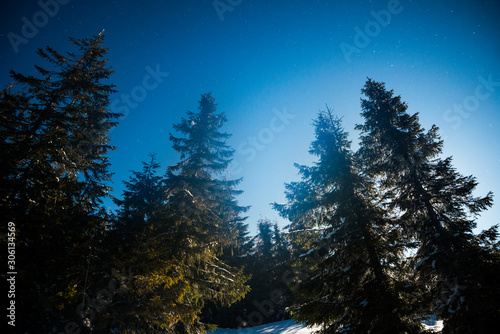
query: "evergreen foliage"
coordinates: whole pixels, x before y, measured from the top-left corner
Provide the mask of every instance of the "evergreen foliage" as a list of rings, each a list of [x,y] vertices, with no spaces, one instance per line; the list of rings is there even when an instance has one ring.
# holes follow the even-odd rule
[[[290,231],[295,235],[296,243],[309,251],[299,256],[297,265],[309,269],[308,275],[297,284],[295,289],[302,302],[291,310],[294,318],[309,325],[323,325],[321,333],[350,332],[356,333],[375,332],[386,333],[417,332],[419,327],[417,321],[411,318],[399,292],[403,284],[394,273],[404,249],[399,242],[400,233],[396,225],[375,202],[379,199],[372,183],[362,174],[361,165],[351,150],[347,135],[341,126],[341,121],[328,111],[320,113],[314,123],[316,135],[309,152],[319,159],[312,167],[297,165],[302,181],[286,184],[288,205],[274,204],[280,213],[291,221]]]
[[[102,312],[102,328],[126,331],[141,331],[168,333],[201,333],[213,327],[200,321],[199,315],[207,302],[229,305],[242,298],[249,289],[245,284],[247,278],[240,268],[232,267],[222,260],[225,250],[239,248],[245,242],[238,238],[246,235],[246,226],[241,215],[248,208],[239,206],[235,197],[241,192],[234,189],[241,180],[227,180],[218,178],[227,167],[233,152],[225,143],[229,135],[219,131],[226,120],[224,114],[217,114],[215,102],[211,94],[204,94],[201,99],[198,113],[187,112],[188,117],[173,127],[184,137],[170,136],[175,150],[180,153],[181,161],[168,169],[165,177],[160,177],[155,173],[159,166],[153,157],[149,163],[145,163],[142,172],[134,172],[130,181],[125,183],[124,199],[116,201],[121,207],[116,220],[116,228],[111,234],[111,242],[115,239],[116,257],[112,262],[120,267],[126,268],[127,284],[113,298],[113,303]],[[122,273],[114,271],[116,281],[123,280]]]
[[[291,318],[286,309],[295,302],[292,293],[286,283],[286,277],[292,275],[290,247],[279,228],[277,223],[272,223],[267,219],[259,219],[258,224],[258,234],[246,244],[245,251],[241,257],[231,255],[232,261],[239,261],[244,268],[244,273],[250,278],[247,284],[250,288],[244,299],[228,307],[222,307],[218,305],[212,305],[204,310],[204,320],[225,328],[232,328],[251,327]]]
[[[234,188],[242,179],[232,180],[220,178],[229,165],[234,152],[225,142],[231,135],[219,131],[227,120],[224,113],[216,113],[215,100],[211,94],[203,94],[199,102],[199,113],[187,112],[187,118],[183,118],[180,123],[174,125],[174,129],[183,134],[183,138],[170,135],[174,150],[180,153],[181,161],[175,165],[168,168],[166,179],[166,186],[168,219],[174,228],[173,241],[182,244],[173,246],[178,253],[179,248],[185,252],[178,254],[189,266],[193,290],[197,294],[194,299],[199,307],[196,311],[200,312],[205,300],[211,300],[225,305],[229,305],[242,298],[249,289],[244,283],[247,279],[241,269],[233,268],[223,262],[220,258],[224,250],[233,247],[238,248],[244,244],[240,238],[246,234],[246,226],[243,222],[246,218],[241,216],[248,208],[237,205],[236,196],[242,192]]]
[[[499,266],[498,255],[491,247],[481,244],[478,239],[491,246],[498,237],[497,228],[493,227],[479,236],[473,234],[476,216],[492,205],[492,193],[476,198],[473,193],[478,181],[472,176],[463,176],[453,167],[451,158],[441,158],[443,142],[438,135],[438,128],[433,125],[429,131],[422,129],[418,121],[418,114],[407,114],[407,105],[391,91],[386,90],[384,84],[368,79],[362,91],[367,98],[362,100],[362,113],[366,123],[356,126],[361,132],[361,154],[366,161],[367,171],[371,177],[380,179],[380,186],[386,200],[386,208],[399,215],[404,232],[418,241],[418,249],[414,258],[415,280],[423,294],[422,307],[441,316],[445,321],[444,333],[466,333],[491,331],[500,320],[500,287],[498,279]]]
[[[108,111],[109,97],[114,91],[113,85],[106,83],[112,72],[107,66],[106,49],[102,47],[104,35],[100,34],[91,38],[70,40],[78,48],[78,53],[61,54],[49,47],[38,52],[42,59],[50,63],[50,69],[35,66],[40,77],[27,76],[11,71],[13,85],[2,92],[0,99],[1,131],[1,153],[0,214],[4,227],[7,221],[15,221],[17,232],[17,261],[20,265],[17,279],[21,293],[17,294],[17,306],[19,317],[17,329],[21,332],[47,332],[70,320],[79,320],[75,310],[85,291],[87,282],[87,258],[96,251],[106,223],[106,217],[101,208],[102,198],[108,196],[110,189],[106,184],[110,177],[107,154],[113,147],[109,145],[108,132],[116,124],[115,120],[119,115]]]
[[[290,318],[286,308],[294,303],[294,298],[290,289],[286,283],[287,276],[292,275],[291,258],[290,248],[276,222],[272,223],[267,219],[260,219],[258,222],[258,233],[255,239],[255,247],[252,256],[253,260],[250,268],[252,275],[252,279],[249,284],[252,288],[248,300],[253,304],[246,309],[249,316],[253,312],[259,312],[263,317],[262,323],[266,323],[278,321]],[[252,324],[253,319],[247,317],[245,324]]]
[[[312,166],[296,165],[302,180],[286,184],[286,204],[272,204],[291,223],[285,232],[265,218],[258,221],[258,235],[250,238],[244,214],[249,208],[238,204],[240,180],[226,177],[234,151],[227,143],[231,135],[221,130],[227,120],[210,93],[201,96],[198,112],[188,111],[169,136],[179,161],[162,174],[155,154],[129,177],[121,199],[113,199],[119,210],[110,214],[101,207],[104,199],[111,196],[108,154],[113,148],[107,135],[120,115],[109,110],[109,98],[116,87],[108,82],[113,70],[108,68],[102,33],[89,39],[70,39],[79,52],[63,54],[49,47],[37,52],[51,67],[36,66],[37,77],[11,72],[13,83],[0,93],[0,220],[4,229],[10,221],[16,224],[17,316],[16,329],[24,333],[49,333],[69,326],[82,333],[203,333],[218,326],[244,327],[282,320],[291,316],[308,325],[322,325],[321,333],[423,333],[420,318],[433,313],[444,319],[444,333],[494,333],[500,322],[500,247],[498,225],[474,235],[477,217],[492,205],[493,194],[477,197],[474,193],[478,182],[474,177],[461,175],[453,166],[451,158],[442,158],[443,142],[435,125],[427,131],[420,126],[418,114],[409,115],[406,103],[385,88],[385,84],[368,79],[362,90],[361,110],[365,121],[355,127],[361,133],[359,150],[355,153],[340,120],[327,108],[314,121],[315,137],[308,152],[318,160]],[[5,244],[8,235],[2,232],[0,239]]]
[[[299,283],[293,286],[302,300],[292,308],[294,318],[309,325],[322,325],[323,333],[344,332],[363,333],[369,331],[388,333],[417,333],[423,330],[419,323],[421,317],[434,313],[444,320],[444,333],[494,333],[500,320],[498,230],[497,225],[477,235],[473,233],[477,216],[492,205],[492,193],[478,198],[472,193],[478,184],[474,177],[460,175],[452,165],[451,158],[441,158],[443,144],[434,125],[428,132],[421,128],[417,114],[408,115],[407,105],[385,88],[385,84],[368,79],[362,91],[368,97],[362,100],[362,115],[366,122],[355,127],[362,132],[359,151],[353,153],[339,119],[333,118],[330,111],[320,113],[314,124],[316,137],[309,152],[319,158],[313,167],[297,166],[303,180],[286,185],[287,204],[274,204],[275,208],[291,222],[289,235],[294,249],[302,252],[296,264],[303,274]]]

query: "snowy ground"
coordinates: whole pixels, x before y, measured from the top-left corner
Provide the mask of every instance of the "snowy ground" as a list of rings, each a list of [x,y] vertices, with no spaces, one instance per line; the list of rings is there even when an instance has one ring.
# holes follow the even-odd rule
[[[277,322],[261,326],[254,327],[250,328],[236,329],[217,329],[213,334],[268,334],[273,333],[296,334],[307,334],[311,333],[320,328],[306,328],[303,324],[298,324],[293,320],[287,320],[285,321]],[[436,332],[440,332],[442,325],[442,321],[437,321],[435,326],[431,326],[423,325],[428,329],[432,329]]]
[[[263,334],[274,333],[297,334],[306,334],[311,333],[318,328],[306,328],[303,324],[298,324],[293,320],[285,320],[287,321],[282,321],[268,324],[266,325],[248,328],[236,329],[217,329],[213,334]]]
[[[423,325],[425,329],[431,330],[437,333],[441,332],[441,331],[443,327],[443,321],[441,320],[437,320],[434,326],[429,326],[424,323]]]

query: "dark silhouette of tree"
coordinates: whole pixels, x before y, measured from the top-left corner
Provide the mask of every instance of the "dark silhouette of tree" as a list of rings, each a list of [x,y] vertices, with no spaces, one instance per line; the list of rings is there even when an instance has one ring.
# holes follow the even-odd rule
[[[70,39],[79,52],[63,55],[49,47],[37,51],[43,60],[50,62],[50,69],[34,66],[41,77],[27,76],[11,71],[14,84],[2,92],[0,99],[1,131],[1,143],[0,214],[3,227],[8,220],[16,223],[17,237],[17,253],[19,293],[16,297],[18,315],[17,328],[20,332],[45,333],[62,326],[69,320],[80,321],[76,308],[88,286],[88,259],[94,256],[106,224],[106,216],[101,207],[102,199],[108,195],[110,189],[106,182],[110,179],[108,159],[106,155],[113,147],[109,145],[108,132],[117,123],[113,121],[121,115],[108,111],[110,93],[114,92],[113,85],[106,83],[112,72],[107,66],[106,49],[102,46],[104,37],[102,33],[92,38]]]
[[[102,273],[100,281],[88,291],[89,299],[94,302],[83,305],[83,313],[91,324],[93,331],[107,333],[113,330],[128,331],[140,329],[150,332],[161,332],[165,329],[170,329],[178,321],[187,321],[193,317],[188,306],[182,306],[183,297],[190,289],[189,284],[185,281],[182,260],[175,257],[166,235],[171,232],[170,227],[164,223],[166,200],[164,178],[158,175],[159,164],[152,153],[149,163],[143,162],[143,169],[139,172],[133,171],[129,181],[124,182],[125,186],[122,199],[114,199],[119,208],[113,220],[112,230],[107,233],[105,241],[107,253],[103,255],[104,260],[100,267]],[[108,289],[108,300],[98,303],[102,289]],[[110,281],[113,289],[109,291]]]
[[[268,306],[264,305],[254,308],[265,316],[265,323],[288,319],[289,315],[286,309],[292,305],[294,299],[291,291],[287,285],[286,278],[287,274],[292,272],[291,261],[291,255],[289,246],[278,226],[277,222],[272,223],[267,219],[260,219],[258,223],[258,234],[255,241],[255,248],[253,256],[252,279],[250,282],[252,289],[248,296],[253,295],[254,300],[261,304],[264,301],[270,301]],[[268,307],[268,310],[262,307]]]
[[[292,305],[294,298],[291,291],[286,283],[286,277],[291,275],[291,256],[288,244],[279,228],[277,223],[272,223],[267,219],[258,219],[258,233],[249,244],[254,246],[238,260],[244,265],[244,273],[251,277],[248,283],[250,290],[243,299],[228,307],[217,307],[211,306],[209,310],[205,310],[205,319],[210,320],[222,328],[232,328],[251,327],[291,318],[286,309]]]
[[[435,125],[428,132],[421,127],[417,114],[409,115],[406,104],[383,84],[369,79],[363,88],[362,112],[365,122],[355,127],[361,132],[359,151],[353,153],[347,133],[328,108],[314,120],[315,137],[308,152],[318,159],[312,166],[296,165],[302,180],[286,184],[286,204],[272,204],[291,223],[285,232],[265,218],[258,221],[258,236],[249,238],[245,214],[248,209],[237,202],[239,180],[225,177],[234,152],[227,144],[230,134],[221,131],[227,120],[224,113],[219,113],[212,94],[201,95],[198,112],[189,112],[174,127],[177,134],[169,137],[180,159],[161,176],[154,153],[140,171],[133,171],[121,199],[114,199],[119,208],[115,214],[106,213],[101,204],[110,194],[108,152],[113,149],[107,135],[120,115],[109,111],[109,96],[116,90],[108,82],[110,75],[102,33],[89,39],[70,39],[79,52],[62,54],[49,47],[37,52],[51,67],[35,67],[39,76],[27,76],[11,71],[13,83],[0,93],[0,216],[3,228],[15,222],[16,236],[16,285],[17,330],[29,333],[47,333],[68,326],[82,332],[204,333],[216,324],[226,327],[257,325],[251,315],[259,314],[259,324],[285,319],[290,316],[309,325],[322,325],[321,333],[353,332],[423,333],[419,318],[433,312],[444,319],[444,333],[495,333],[500,322],[500,247],[497,225],[475,236],[476,217],[492,205],[492,193],[477,198],[473,193],[478,183],[474,176],[463,176],[453,167],[451,158],[441,158],[443,143]],[[0,238],[1,242],[9,242],[5,229]]]
[[[371,180],[364,176],[361,163],[350,149],[350,143],[339,119],[334,118],[329,109],[320,113],[314,123],[316,135],[309,152],[319,159],[312,167],[297,165],[302,181],[286,184],[287,204],[274,204],[281,215],[292,222],[289,229],[294,238],[307,252],[300,255],[297,265],[301,268],[293,285],[302,302],[291,309],[294,318],[309,325],[323,325],[321,333],[348,332],[358,333],[375,332],[385,333],[418,332],[420,327],[416,319],[412,318],[404,301],[400,296],[399,289],[402,284],[394,273],[404,249],[398,242],[400,232],[395,224],[376,203],[380,199]]]
[[[438,128],[433,125],[428,132],[421,128],[417,114],[408,115],[406,103],[402,102],[400,97],[385,89],[385,84],[368,79],[362,91],[366,98],[361,101],[365,123],[356,127],[362,132],[361,154],[365,161],[369,175],[380,180],[380,187],[383,191],[387,208],[397,214],[402,223],[404,232],[419,241],[413,266],[416,272],[416,281],[423,294],[422,307],[440,315],[445,321],[444,333],[491,333],[500,322],[499,257],[492,246],[499,237],[495,226],[477,237],[472,233],[476,226],[475,219],[480,213],[492,205],[492,193],[477,198],[472,194],[478,182],[473,176],[463,176],[453,167],[451,158],[441,158],[443,142],[438,135]]]

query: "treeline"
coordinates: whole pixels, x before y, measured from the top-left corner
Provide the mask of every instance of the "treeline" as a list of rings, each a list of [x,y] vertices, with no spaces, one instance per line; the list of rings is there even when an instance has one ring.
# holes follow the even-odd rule
[[[275,209],[292,223],[283,230],[266,219],[259,220],[257,237],[248,236],[245,212],[249,209],[237,202],[239,180],[230,179],[227,172],[234,150],[226,144],[230,134],[221,131],[227,117],[218,111],[212,94],[202,94],[197,112],[188,111],[170,134],[173,149],[179,154],[179,163],[162,170],[154,154],[130,177],[120,198],[113,198],[118,208],[115,213],[104,210],[103,199],[111,197],[108,151],[112,150],[108,135],[120,116],[109,109],[110,96],[115,92],[102,35],[72,41],[79,51],[62,54],[49,47],[37,53],[50,64],[50,69],[36,66],[38,77],[11,72],[13,83],[0,94],[0,211],[3,244],[9,243],[8,222],[15,224],[15,262],[16,280],[14,321],[16,333],[203,333],[218,326],[235,328],[258,325],[291,317],[309,325],[322,325],[322,333],[424,333],[420,319],[432,313],[444,319],[444,333],[492,333],[500,323],[500,248],[497,225],[477,235],[473,233],[476,217],[492,205],[492,193],[480,198],[473,195],[477,182],[473,176],[463,176],[453,167],[451,158],[441,158],[443,143],[435,126],[427,131],[421,128],[417,114],[408,114],[406,104],[382,83],[368,79],[362,91],[364,95],[361,106],[365,123],[355,126],[360,133],[360,148],[353,152],[340,119],[329,110],[320,112],[314,123],[315,137],[309,152],[318,159],[312,166],[297,165],[302,180],[286,185],[287,204],[274,204]]]

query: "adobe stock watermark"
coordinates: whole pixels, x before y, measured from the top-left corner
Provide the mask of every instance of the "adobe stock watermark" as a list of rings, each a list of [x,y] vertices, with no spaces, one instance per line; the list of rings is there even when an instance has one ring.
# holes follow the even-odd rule
[[[13,32],[8,32],[7,37],[16,55],[19,51],[19,46],[22,44],[26,44],[39,33],[39,29],[45,27],[48,23],[50,18],[54,18],[59,13],[60,5],[68,4],[71,0],[39,0],[37,3],[40,8],[40,10],[34,13],[31,20],[24,16],[21,19],[22,24],[21,30],[21,34],[17,34]]]
[[[282,112],[277,109],[273,109],[272,112],[274,115],[270,120],[267,127],[262,128],[254,135],[249,136],[236,147],[236,151],[237,155],[228,168],[231,175],[239,175],[242,171],[242,166],[240,162],[244,158],[248,163],[254,160],[259,152],[264,150],[274,139],[276,134],[281,132],[290,124],[292,119],[294,119],[296,115],[289,113],[286,107],[283,107]]]
[[[388,0],[387,9],[383,9],[377,12],[373,10],[369,11],[374,20],[367,22],[363,30],[357,26],[354,27],[355,35],[353,39],[353,45],[345,42],[340,43],[339,47],[348,63],[351,63],[351,57],[354,53],[358,54],[371,43],[371,40],[380,34],[383,28],[387,27],[390,23],[393,15],[397,15],[403,11],[403,7],[401,5],[399,0]]]
[[[243,0],[213,0],[212,4],[221,22],[224,21],[224,14],[227,12],[232,12],[235,8],[237,6],[241,4]]]
[[[453,105],[453,109],[448,109],[444,112],[443,117],[444,120],[449,123],[454,123],[451,127],[455,130],[459,128],[463,121],[471,116],[471,113],[477,110],[480,105],[480,102],[490,98],[492,94],[496,91],[495,87],[500,87],[500,81],[493,81],[493,77],[490,73],[487,80],[481,76],[477,77],[478,83],[473,94],[465,97],[462,103],[456,104]]]
[[[171,73],[161,71],[158,63],[155,68],[148,66],[144,70],[148,73],[143,78],[141,84],[132,88],[129,94],[122,93],[119,98],[113,100],[110,106],[114,112],[123,114],[121,115],[120,120],[125,119],[129,114],[131,109],[137,108],[140,102],[144,101],[147,97],[149,91],[156,89]]]

